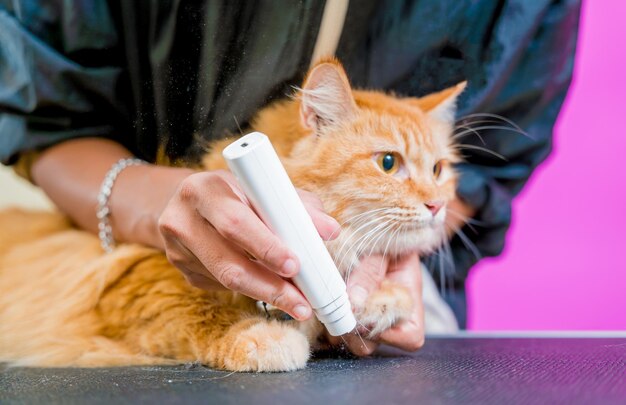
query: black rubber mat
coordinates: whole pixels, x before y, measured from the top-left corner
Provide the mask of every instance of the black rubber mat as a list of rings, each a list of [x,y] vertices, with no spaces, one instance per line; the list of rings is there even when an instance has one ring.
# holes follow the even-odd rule
[[[626,338],[437,338],[428,340],[423,350],[413,355],[385,348],[375,357],[360,359],[335,357],[314,359],[305,370],[290,373],[260,374],[253,373],[231,374],[191,364],[174,367],[138,367],[91,369],[51,369],[5,368],[0,371],[0,403],[83,403],[122,404],[155,403],[275,404],[279,403],[332,405],[337,404],[506,404],[626,404]]]

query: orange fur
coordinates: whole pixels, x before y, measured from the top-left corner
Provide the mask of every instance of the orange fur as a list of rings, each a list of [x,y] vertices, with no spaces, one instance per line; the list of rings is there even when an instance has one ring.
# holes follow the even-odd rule
[[[269,321],[259,313],[251,299],[227,292],[207,292],[191,287],[161,252],[137,245],[121,245],[110,254],[103,254],[94,235],[74,229],[62,215],[8,210],[0,215],[0,361],[21,365],[46,366],[100,366],[200,361],[213,367],[241,371],[282,371],[303,368],[321,328],[315,320],[305,323]],[[342,273],[348,278],[360,255],[374,252],[396,256],[412,249],[424,253],[438,246],[445,236],[442,215],[431,217],[424,203],[436,200],[448,203],[454,196],[456,178],[450,164],[458,159],[450,145],[451,122],[441,119],[453,112],[454,100],[465,84],[419,99],[404,99],[370,91],[352,91],[339,61],[331,59],[318,63],[308,75],[297,98],[276,102],[260,111],[250,126],[269,135],[296,186],[318,193],[328,211],[344,225],[340,238],[327,244]],[[356,311],[361,320],[371,326],[373,335],[383,331],[409,315],[412,301],[404,286],[387,283]],[[215,141],[203,161],[207,170],[226,168],[220,152],[231,140]],[[402,165],[396,175],[387,174],[377,165],[376,155],[394,152]],[[440,160],[445,163],[441,179],[434,178],[433,167]]]

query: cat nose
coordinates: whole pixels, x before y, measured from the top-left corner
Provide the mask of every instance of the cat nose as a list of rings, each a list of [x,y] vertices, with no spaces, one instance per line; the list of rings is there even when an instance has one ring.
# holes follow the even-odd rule
[[[428,210],[432,213],[433,217],[436,216],[436,215],[443,206],[444,205],[443,201],[439,200],[435,200],[437,201],[431,201],[424,203]]]

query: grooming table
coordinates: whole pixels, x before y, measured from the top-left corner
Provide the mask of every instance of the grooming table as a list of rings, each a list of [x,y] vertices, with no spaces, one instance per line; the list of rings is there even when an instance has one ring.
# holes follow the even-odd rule
[[[267,374],[222,372],[191,364],[169,367],[138,367],[83,369],[0,368],[0,403],[27,403],[152,404],[182,403],[249,404],[275,404],[279,403],[328,405],[341,404],[487,404],[626,404],[626,334],[564,337],[561,333],[552,337],[529,335],[524,337],[477,335],[466,333],[453,336],[429,337],[422,351],[410,354],[384,347],[373,357],[358,359],[346,356],[318,357],[312,360],[306,369],[297,372]]]

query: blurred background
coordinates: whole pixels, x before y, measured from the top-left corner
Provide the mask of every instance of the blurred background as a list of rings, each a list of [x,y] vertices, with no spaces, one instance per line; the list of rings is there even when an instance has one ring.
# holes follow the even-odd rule
[[[626,137],[622,121],[626,116],[626,26],[626,0],[588,1],[583,3],[574,81],[556,126],[554,150],[545,163],[536,171],[526,188],[515,202],[513,224],[508,236],[506,249],[499,258],[484,260],[472,270],[468,283],[469,329],[476,330],[626,330],[626,260],[618,259],[620,249],[626,249],[626,167],[618,164],[626,162]],[[0,207],[14,204],[36,208],[50,208],[51,204],[40,191],[13,175],[10,169],[0,165]]]
[[[524,190],[514,203],[512,227],[508,233],[505,251],[500,257],[483,261],[472,270],[468,283],[468,329],[479,330],[626,330],[626,262],[619,253],[626,251],[626,134],[623,128],[626,113],[626,0],[588,0],[583,3],[573,83],[556,125],[553,152],[543,165],[538,168]]]

